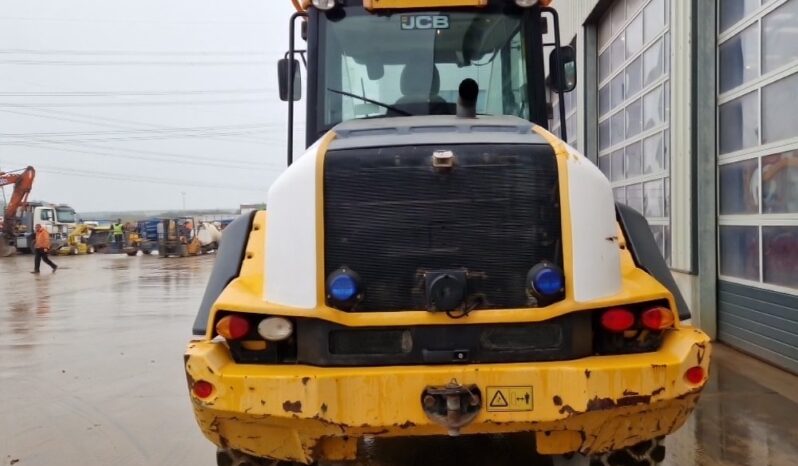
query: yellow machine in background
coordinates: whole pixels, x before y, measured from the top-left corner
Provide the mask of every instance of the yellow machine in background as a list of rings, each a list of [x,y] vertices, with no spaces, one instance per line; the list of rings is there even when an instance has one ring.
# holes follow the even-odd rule
[[[164,257],[176,256],[181,257],[205,254],[216,250],[221,240],[222,233],[213,225],[207,222],[198,222],[194,217],[181,217],[169,219],[162,219],[158,227],[158,242],[159,256]]]
[[[157,246],[143,237],[142,232],[138,230],[131,231],[126,231],[125,234],[123,252],[132,257],[137,255],[140,249],[144,255],[150,255],[153,251],[157,249]]]
[[[185,227],[185,221],[182,219],[163,219],[160,224],[158,229],[159,243],[159,256],[163,258],[175,256],[180,257],[185,257],[189,255],[188,248],[191,231]]]
[[[67,238],[67,242],[55,252],[59,255],[76,255],[91,254],[95,252],[94,247],[88,243],[88,239],[91,235],[93,226],[84,224],[79,224],[69,232]]]
[[[125,245],[122,250],[129,256],[136,256],[143,242],[141,237],[138,232],[134,231],[130,231],[125,233]]]
[[[190,241],[187,246],[187,251],[189,255],[199,255],[203,253],[201,244],[198,238],[194,237]]]

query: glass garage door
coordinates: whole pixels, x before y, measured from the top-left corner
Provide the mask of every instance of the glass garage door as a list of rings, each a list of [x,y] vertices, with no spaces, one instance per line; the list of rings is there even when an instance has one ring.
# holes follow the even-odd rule
[[[718,252],[719,270],[718,328],[720,340],[798,373],[798,124],[796,118],[798,97],[798,0],[718,0],[718,197],[719,203]]]
[[[669,0],[617,0],[599,22],[598,37],[598,63],[599,67],[598,102],[599,167],[611,181],[616,201],[627,204],[644,214],[650,224],[663,255],[670,260],[670,196],[669,189],[670,163],[669,142],[670,60],[670,38],[668,20],[670,4]]]

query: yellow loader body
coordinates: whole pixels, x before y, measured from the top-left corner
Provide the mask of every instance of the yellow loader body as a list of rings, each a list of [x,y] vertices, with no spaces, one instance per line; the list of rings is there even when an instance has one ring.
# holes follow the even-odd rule
[[[226,341],[214,336],[211,326],[204,339],[191,342],[184,357],[189,387],[201,379],[214,387],[211,395],[202,399],[192,393],[192,404],[198,424],[206,437],[218,446],[256,456],[308,463],[320,459],[352,459],[356,455],[358,439],[365,437],[429,436],[450,434],[445,427],[433,421],[424,413],[422,395],[428,387],[452,384],[475,387],[481,395],[481,407],[475,418],[458,432],[463,435],[523,432],[535,432],[537,451],[542,454],[595,454],[634,445],[641,441],[666,435],[681,427],[691,412],[707,379],[692,384],[685,375],[689,368],[701,367],[707,375],[711,350],[708,336],[696,328],[679,323],[664,335],[662,346],[655,352],[587,357],[574,360],[526,363],[360,367],[319,367],[307,365],[242,364],[234,361]],[[253,314],[334,316],[346,325],[370,325],[386,319],[378,314],[357,316],[325,308],[310,312],[275,306],[262,300],[258,292],[262,289],[266,212],[259,212],[254,218],[240,275],[230,283],[214,305],[210,322],[219,310],[232,309]],[[597,309],[638,294],[646,300],[664,293],[662,286],[635,267],[627,250],[620,249],[626,291],[617,298],[589,303],[560,303],[535,318],[542,319],[574,311],[568,308]],[[499,313],[512,322],[522,311],[504,310]],[[425,312],[404,314],[431,316]],[[482,311],[490,319],[492,311]]]

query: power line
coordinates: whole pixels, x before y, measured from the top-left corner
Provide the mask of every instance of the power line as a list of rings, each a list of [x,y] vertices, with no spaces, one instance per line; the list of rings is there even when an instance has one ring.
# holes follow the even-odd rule
[[[0,112],[57,120],[104,127],[108,127],[120,129],[134,129],[138,126],[156,128],[165,127],[160,125],[155,125],[129,120],[106,117],[98,117],[98,116],[67,111],[42,108],[36,108],[36,111],[46,113],[43,115],[39,113],[22,111],[18,110],[0,109]],[[116,124],[109,124],[108,121],[113,121],[124,122],[123,126]],[[78,118],[73,118],[61,116],[47,115],[48,113],[59,115],[70,115]]]
[[[240,60],[218,61],[147,61],[142,60],[136,61],[131,60],[125,61],[116,60],[96,61],[53,60],[11,59],[7,59],[0,62],[0,65],[47,65],[70,66],[262,66],[274,64],[267,60]]]
[[[0,145],[12,145],[20,143],[34,144],[49,143],[76,142],[89,142],[122,141],[153,140],[185,138],[203,138],[209,135],[231,135],[254,134],[261,132],[261,130],[238,130],[238,131],[195,133],[188,133],[166,134],[154,135],[106,137],[71,138],[61,139],[53,139],[47,135],[40,138],[32,138],[31,140],[13,141],[0,141]]]
[[[144,176],[125,173],[118,173],[77,169],[70,167],[66,167],[43,165],[36,165],[37,172],[74,176],[122,181],[141,182],[177,186],[185,186],[239,190],[244,191],[263,191],[266,187],[249,186],[245,185],[210,182],[204,182],[193,180],[185,180]]]
[[[115,158],[132,161],[139,161],[144,160],[159,163],[163,163],[178,164],[184,166],[206,166],[226,169],[255,171],[269,171],[277,167],[273,165],[252,163],[245,164],[245,163],[225,161],[207,161],[189,156],[182,158],[171,159],[140,155],[123,154],[114,152],[105,152],[93,150],[68,148],[55,144],[46,146],[47,149],[52,149],[58,151]],[[13,145],[25,147],[37,147],[37,145],[20,143]]]
[[[246,135],[215,135],[206,137],[212,139],[262,145],[265,142],[274,142],[274,140],[255,135],[246,136]],[[64,110],[57,110],[51,107],[43,107],[34,103],[24,107],[17,105],[11,108],[28,108],[47,113],[76,116],[80,118],[87,118],[93,121],[91,124],[97,124],[98,119],[96,115],[75,112],[71,112]],[[154,125],[130,120],[116,119],[103,116],[98,126],[103,126],[114,127],[105,123],[108,121],[116,121],[121,122],[126,125],[130,123],[140,127],[164,127],[161,125]],[[208,112],[213,111],[216,116],[217,111],[209,107],[205,110],[199,107],[192,111]],[[48,87],[29,82],[26,84],[33,84],[39,87],[43,87],[45,91],[51,92]],[[0,111],[9,112],[13,112],[12,110],[0,108]],[[72,89],[65,92],[77,92]],[[244,101],[240,101],[236,103],[249,103]],[[86,104],[80,103],[79,106],[86,106]],[[43,118],[54,118],[49,116]],[[228,113],[232,110],[228,108]],[[181,103],[184,101],[177,101]],[[63,107],[63,105],[58,106]]]
[[[182,95],[237,94],[245,94],[276,93],[276,90],[267,88],[256,88],[252,89],[218,89],[196,90],[164,90],[142,91],[86,91],[40,92],[25,91],[15,92],[0,92],[0,96],[7,97],[102,97],[111,96],[115,97],[132,96],[150,96],[173,95]]]
[[[211,50],[203,51],[149,51],[127,50],[88,50],[66,49],[0,49],[0,54],[14,54],[43,55],[47,56],[52,55],[100,56],[201,56],[266,56],[268,53],[261,51],[226,51],[222,50],[216,51]]]
[[[178,186],[185,186],[209,188],[226,189],[241,191],[264,191],[265,187],[248,186],[237,184],[210,183],[185,180],[171,179],[105,172],[73,169],[68,167],[42,166],[38,166],[37,170],[41,172],[69,176],[73,176],[133,182],[140,182],[165,185]]]
[[[188,161],[199,160],[216,161],[223,160],[228,163],[243,165],[257,164],[257,162],[226,157],[191,155],[179,154],[171,152],[140,149],[120,148],[109,147],[95,144],[69,142],[67,143],[62,143],[70,146],[85,147],[102,150],[111,150],[131,153],[136,154],[155,155],[182,159]],[[285,168],[285,164],[281,161],[276,164],[263,163],[266,166],[276,168],[281,170]]]
[[[70,18],[60,17],[56,18],[50,17],[0,16],[0,20],[15,21],[56,22],[95,23],[105,24],[112,23],[137,24],[159,24],[172,25],[176,24],[187,25],[247,25],[268,26],[267,22],[245,21],[230,21],[208,20],[188,20],[170,21],[147,19],[141,19],[127,18],[123,19],[115,18]]]
[[[227,156],[203,156],[194,154],[189,155],[163,151],[113,147],[71,140],[62,142],[49,144],[59,147],[65,145],[93,149],[98,149],[106,153],[110,151],[161,156],[192,162],[196,160],[204,160],[214,162],[222,160],[229,164],[235,164],[249,166],[255,166],[256,162],[231,158]],[[89,122],[82,121],[62,116],[44,115],[21,111],[0,109],[1,112],[34,116],[94,125],[126,129],[139,129],[135,126],[144,126],[162,129],[170,129],[171,127],[115,118],[103,118],[103,121],[97,122],[97,117],[79,113],[60,110],[39,110],[48,113],[54,113],[60,115],[70,115],[89,120]],[[34,148],[48,145],[43,143],[33,144],[21,142],[7,145],[19,145]],[[207,136],[207,138],[223,139],[226,143],[230,137],[235,142],[235,137],[227,136]],[[264,140],[251,141],[243,138],[243,142],[262,144],[270,141]],[[264,166],[283,168],[282,162],[275,164],[264,163]],[[108,124],[105,120],[121,122],[121,124]],[[82,151],[71,150],[79,153]]]
[[[54,102],[32,103],[0,102],[0,107],[7,108],[28,108],[51,107],[108,107],[131,106],[176,106],[183,105],[190,106],[213,105],[248,104],[263,104],[268,103],[264,100],[258,99],[226,99],[222,100],[192,101],[135,101],[113,102]]]
[[[241,166],[249,166],[253,167],[262,166],[268,168],[276,168],[280,170],[284,169],[286,165],[281,161],[277,164],[262,162],[262,163],[246,160],[224,157],[178,154],[170,152],[140,149],[114,148],[93,144],[88,144],[74,143],[70,142],[65,144],[81,147],[86,147],[94,149],[99,149],[114,150],[136,154],[140,154],[162,156],[169,158],[181,159],[188,162],[193,162],[194,160],[209,161],[218,161],[222,160],[227,164],[231,164]]]
[[[18,110],[0,109],[0,112],[23,115],[69,122],[121,129],[138,129],[137,127],[164,129],[172,128],[167,126],[140,122],[132,120],[104,117],[75,112],[42,108],[35,109],[46,114],[27,112]],[[244,137],[208,135],[207,139],[214,139],[226,141],[235,141],[253,144],[262,144],[269,141],[256,136]],[[47,113],[58,115],[69,115],[77,118],[73,118],[61,116],[47,115]],[[111,121],[121,122],[123,125],[107,123]]]
[[[110,131],[85,131],[67,132],[37,133],[0,133],[0,137],[27,137],[31,138],[54,137],[85,136],[97,136],[135,134],[152,134],[185,133],[188,135],[198,132],[209,132],[250,129],[266,129],[270,126],[259,124],[239,124],[237,125],[211,126],[183,127],[172,127],[137,129],[129,129]]]

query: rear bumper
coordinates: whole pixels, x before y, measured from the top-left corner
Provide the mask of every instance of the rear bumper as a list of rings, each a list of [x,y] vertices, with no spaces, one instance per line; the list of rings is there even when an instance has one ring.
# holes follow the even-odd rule
[[[477,385],[483,396],[482,406],[474,421],[462,429],[463,434],[535,431],[538,452],[548,454],[575,452],[594,453],[620,448],[670,433],[680,427],[692,410],[704,383],[692,385],[683,378],[686,369],[699,365],[708,371],[710,346],[708,337],[697,329],[686,327],[668,333],[659,352],[633,355],[593,357],[564,362],[504,364],[343,368],[235,364],[225,344],[218,341],[191,342],[186,355],[186,370],[190,386],[196,380],[206,380],[215,386],[211,396],[201,400],[192,394],[194,413],[204,434],[217,445],[258,456],[307,462],[318,458],[340,459],[354,456],[357,438],[369,435],[388,436],[446,435],[446,428],[431,421],[424,412],[420,397],[426,387],[445,385],[454,379],[461,385]],[[518,411],[488,409],[497,387],[506,387],[503,397],[514,387],[532,392],[530,407],[521,404]]]

